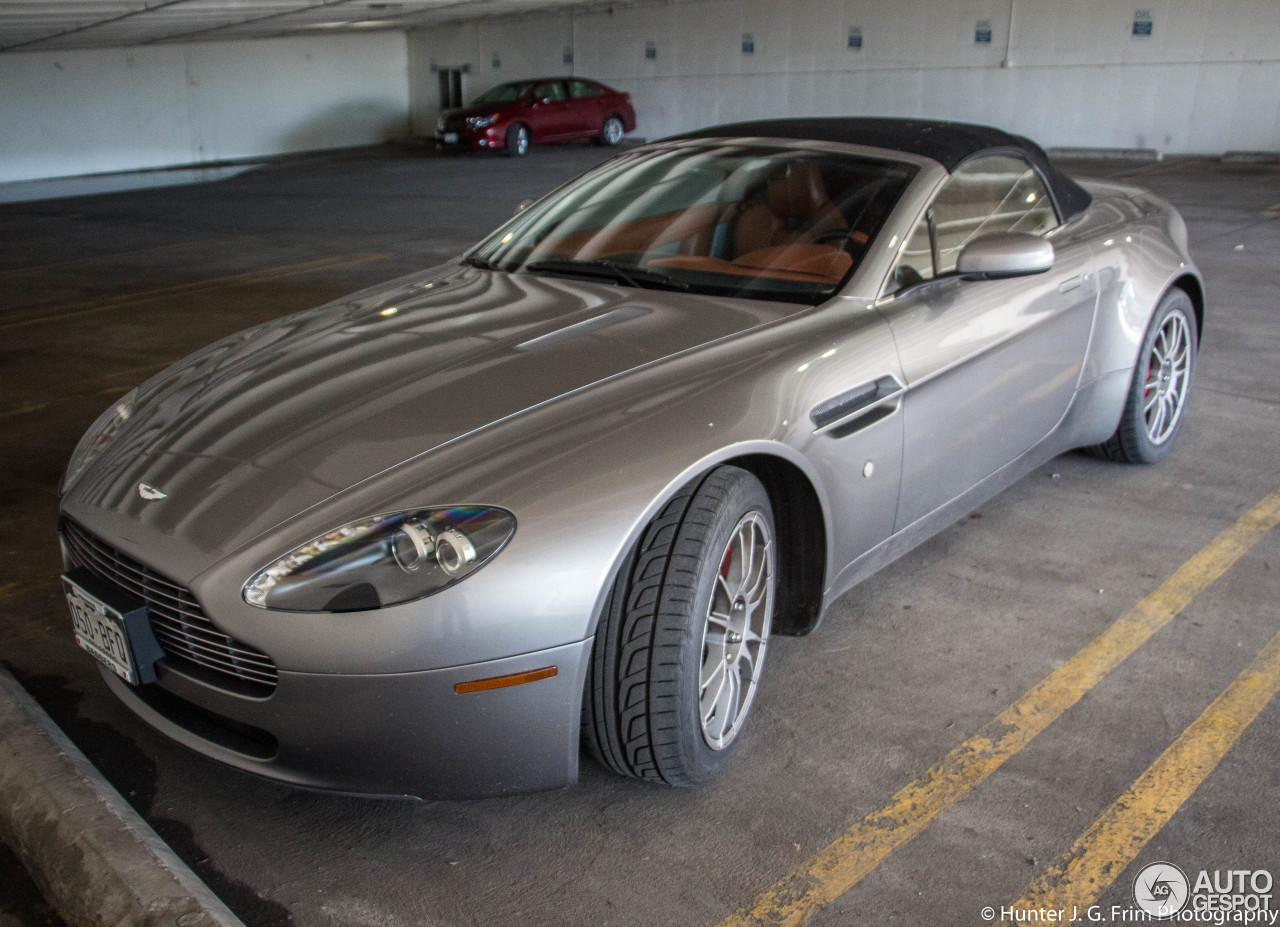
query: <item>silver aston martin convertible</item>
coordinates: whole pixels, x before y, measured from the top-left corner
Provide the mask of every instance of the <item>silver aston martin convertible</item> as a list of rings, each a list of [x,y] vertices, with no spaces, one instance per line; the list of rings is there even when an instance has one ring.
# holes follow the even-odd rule
[[[79,443],[63,480],[60,527],[75,640],[98,660],[110,688],[146,722],[188,747],[242,769],[303,786],[366,794],[474,797],[563,786],[576,780],[581,746],[617,773],[683,786],[708,781],[738,747],[765,671],[771,634],[807,634],[842,593],[1053,456],[1083,446],[1117,462],[1152,463],[1168,453],[1185,419],[1205,306],[1182,219],[1168,204],[1137,188],[1070,180],[1029,140],[980,126],[888,118],[762,121],[715,128],[635,148],[542,198],[454,262],[223,339],[154,377],[107,410]]]

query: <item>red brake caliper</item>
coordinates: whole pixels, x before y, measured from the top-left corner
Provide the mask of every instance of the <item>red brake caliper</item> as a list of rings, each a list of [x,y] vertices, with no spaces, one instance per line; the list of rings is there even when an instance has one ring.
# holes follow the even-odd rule
[[[727,579],[729,575],[732,553],[732,545],[730,545],[726,550],[720,569],[720,574],[722,578]]]

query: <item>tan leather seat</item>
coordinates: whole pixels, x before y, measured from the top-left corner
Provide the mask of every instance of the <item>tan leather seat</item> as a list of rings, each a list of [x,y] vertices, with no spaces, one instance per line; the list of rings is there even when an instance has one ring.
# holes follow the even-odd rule
[[[813,241],[825,232],[847,229],[846,219],[830,200],[818,165],[812,162],[796,162],[789,165],[787,175],[767,182],[765,201],[746,208],[737,219],[733,231],[735,257],[770,246]]]

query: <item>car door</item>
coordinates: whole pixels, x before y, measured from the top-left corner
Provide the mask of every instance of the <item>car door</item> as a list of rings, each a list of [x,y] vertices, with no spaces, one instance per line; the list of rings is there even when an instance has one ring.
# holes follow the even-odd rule
[[[900,253],[888,289],[900,294],[879,303],[897,344],[905,378],[903,471],[895,530],[900,530],[944,505],[1035,445],[1061,421],[1074,394],[1092,328],[1098,289],[1088,244],[1063,235],[1050,197],[1037,171],[1018,155],[979,156],[958,167],[934,198]],[[1055,261],[1047,273],[994,280],[963,280],[953,272],[962,248],[985,233],[1007,231],[1041,234],[1055,243]]]
[[[572,135],[573,118],[572,110],[563,81],[556,80],[544,82],[534,87],[530,104],[531,124],[535,140],[546,141],[564,138]]]
[[[570,106],[570,117],[572,124],[572,134],[577,137],[594,137],[600,133],[605,115],[604,108],[605,97],[604,92],[599,86],[584,80],[569,80],[568,87]]]

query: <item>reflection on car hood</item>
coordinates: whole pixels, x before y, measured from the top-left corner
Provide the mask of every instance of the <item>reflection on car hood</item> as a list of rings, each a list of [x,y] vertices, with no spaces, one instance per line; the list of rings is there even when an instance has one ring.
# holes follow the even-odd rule
[[[461,108],[445,110],[441,115],[444,120],[461,119],[472,116],[487,115],[492,115],[512,105],[512,103],[488,103],[486,104],[474,104]]]
[[[72,488],[67,500],[119,512],[214,554],[230,552],[289,517],[379,472],[541,403],[644,364],[784,316],[800,306],[642,290],[524,274],[512,275],[462,267],[425,274],[239,333],[190,356],[145,384],[127,430]],[[136,489],[141,480],[168,494],[161,502],[142,501]],[[429,499],[424,504],[484,501]]]

